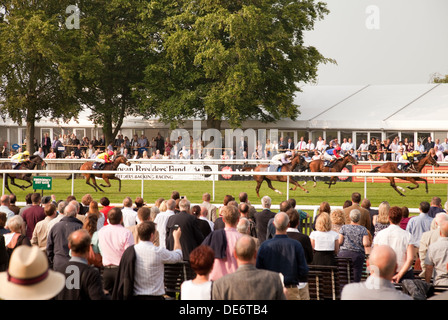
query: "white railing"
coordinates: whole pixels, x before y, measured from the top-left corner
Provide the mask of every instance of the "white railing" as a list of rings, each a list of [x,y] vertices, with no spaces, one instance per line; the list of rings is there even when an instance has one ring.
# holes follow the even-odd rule
[[[202,175],[213,176],[212,181],[213,189],[212,194],[214,200],[215,192],[215,182],[219,175],[232,175],[253,176],[257,175],[276,176],[290,176],[298,178],[301,177],[342,177],[364,177],[364,197],[367,198],[367,177],[393,177],[397,178],[416,177],[430,178],[428,177],[448,178],[448,173],[435,173],[433,169],[433,172],[421,173],[381,173],[359,172],[265,172],[243,171],[234,171],[230,172],[226,171],[204,171],[200,172],[192,171],[186,171],[171,173],[169,175]],[[3,175],[3,185],[2,194],[5,194],[5,178],[6,174],[25,174],[34,173],[34,174],[51,176],[51,172],[59,175],[64,174],[71,175],[71,191],[74,195],[74,182],[75,174],[121,174],[125,172],[115,171],[93,170],[0,170],[0,174]],[[138,172],[126,171],[126,175],[141,175],[141,194],[143,198],[145,176],[160,174],[158,171],[152,171]],[[289,179],[286,180],[286,199],[289,199]]]

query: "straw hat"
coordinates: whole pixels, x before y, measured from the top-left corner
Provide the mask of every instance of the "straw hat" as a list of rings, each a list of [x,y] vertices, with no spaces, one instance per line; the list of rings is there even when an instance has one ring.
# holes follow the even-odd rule
[[[8,272],[0,272],[0,299],[11,300],[48,300],[56,296],[63,288],[65,284],[65,276],[62,274],[49,269],[48,261],[44,253],[36,246],[21,245],[14,250],[11,256]]]

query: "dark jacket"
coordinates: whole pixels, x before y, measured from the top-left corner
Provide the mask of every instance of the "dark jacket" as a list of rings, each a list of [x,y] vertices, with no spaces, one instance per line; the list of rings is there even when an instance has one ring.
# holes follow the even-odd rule
[[[265,209],[260,212],[257,212],[254,217],[255,222],[256,224],[257,234],[259,241],[260,245],[266,240],[268,225],[269,220],[275,216],[275,213],[268,209]]]
[[[215,230],[206,237],[202,243],[204,245],[210,246],[214,251],[215,255],[215,258],[220,259],[226,259],[227,241],[225,230],[226,229],[217,229],[219,230]]]
[[[67,282],[75,285],[74,281],[76,275],[80,274],[79,286],[70,287],[66,284],[62,291],[57,295],[56,300],[109,300],[110,296],[106,295],[103,290],[102,278],[98,270],[94,267],[78,261],[69,261],[64,267],[66,279]]]
[[[182,211],[170,217],[167,222],[166,229],[166,248],[169,250],[173,250],[174,244],[174,239],[172,233],[174,229],[173,226],[178,225],[181,229],[181,236],[180,241],[182,249],[183,260],[189,261],[189,255],[191,251],[201,244],[204,239],[204,237],[200,230],[196,221],[197,219],[196,217],[184,211]]]
[[[47,240],[47,246],[46,250],[49,263],[51,268],[57,271],[64,273],[64,266],[69,262],[70,258],[68,244],[68,237],[72,232],[82,228],[83,226],[81,221],[74,217],[63,217],[60,221],[55,224],[50,230]]]
[[[134,287],[135,269],[136,254],[135,252],[134,245],[127,248],[124,252],[121,258],[116,279],[113,290],[112,295],[112,300],[128,300],[132,299]]]

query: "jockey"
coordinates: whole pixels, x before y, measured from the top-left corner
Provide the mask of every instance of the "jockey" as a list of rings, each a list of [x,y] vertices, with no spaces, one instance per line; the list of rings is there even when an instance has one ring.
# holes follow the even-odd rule
[[[106,163],[110,163],[112,162],[111,158],[114,154],[115,153],[111,150],[98,154],[99,155],[95,158],[95,162],[93,166],[94,169],[102,169]]]
[[[420,152],[416,150],[415,151],[406,153],[403,151],[398,157],[398,161],[400,163],[405,165],[401,167],[404,172],[412,166],[413,168],[414,164],[414,161],[417,156],[420,155]]]
[[[13,164],[13,168],[15,169],[19,167],[20,164],[24,162],[29,160],[30,153],[26,149],[26,151],[19,153],[18,153],[11,158],[11,163]]]
[[[286,151],[288,152],[278,154],[273,157],[271,159],[273,163],[274,164],[278,166],[277,171],[279,172],[281,171],[281,167],[285,164],[291,163],[292,153],[291,151]]]
[[[334,148],[328,149],[323,153],[323,157],[325,161],[329,161],[328,162],[327,166],[331,167],[334,163],[335,160],[341,158],[341,156],[339,153],[341,150],[341,148],[338,143]]]

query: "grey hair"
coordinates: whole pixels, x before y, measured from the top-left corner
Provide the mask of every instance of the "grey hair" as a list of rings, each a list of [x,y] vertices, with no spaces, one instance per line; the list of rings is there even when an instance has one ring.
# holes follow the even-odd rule
[[[271,205],[271,198],[268,196],[264,196],[262,199],[262,206],[265,208],[269,208]]]
[[[24,223],[24,219],[19,215],[15,215],[13,216],[7,220],[7,227],[12,231],[16,232],[20,232],[23,224]]]
[[[249,220],[246,218],[240,218],[239,222],[237,226],[237,231],[243,234],[246,234],[248,232],[249,224]]]
[[[360,210],[356,209],[354,209],[350,211],[350,217],[351,221],[355,222],[355,223],[359,222],[361,215],[361,214]]]

